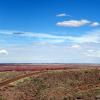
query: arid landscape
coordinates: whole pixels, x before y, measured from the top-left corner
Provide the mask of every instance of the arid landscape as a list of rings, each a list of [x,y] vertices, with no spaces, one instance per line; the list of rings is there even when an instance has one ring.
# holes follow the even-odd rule
[[[100,0],[0,0],[0,100],[100,100]]]
[[[78,64],[51,64],[27,65],[24,64],[20,65],[15,65],[11,64],[13,65],[1,65],[0,68],[0,100],[100,100],[100,65]]]

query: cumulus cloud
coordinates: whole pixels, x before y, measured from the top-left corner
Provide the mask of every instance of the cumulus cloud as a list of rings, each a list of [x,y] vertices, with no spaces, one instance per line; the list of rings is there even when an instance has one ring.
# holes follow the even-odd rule
[[[59,22],[55,25],[59,26],[72,27],[78,27],[83,26],[90,23],[90,21],[86,20],[82,19],[84,20],[72,20],[60,22]]]
[[[7,50],[3,49],[1,49],[0,52],[0,54],[8,55],[8,54]]]
[[[93,27],[98,26],[100,25],[98,22],[95,22],[91,23],[92,28]]]
[[[61,13],[55,16],[59,17],[63,17],[67,16],[71,17],[71,15],[65,13]]]
[[[68,27],[78,27],[86,25],[90,26],[95,27],[100,25],[99,22],[92,22],[88,20],[83,19],[81,20],[71,20],[59,22],[56,23],[57,26]]]

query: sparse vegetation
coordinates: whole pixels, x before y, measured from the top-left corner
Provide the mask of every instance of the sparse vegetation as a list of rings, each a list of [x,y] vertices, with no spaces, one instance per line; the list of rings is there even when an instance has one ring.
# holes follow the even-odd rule
[[[49,71],[51,70],[41,72],[41,73],[38,77],[34,77],[34,75],[20,80],[17,80],[11,84],[5,85],[7,86],[0,87],[0,92],[1,98],[6,97],[5,99],[8,100],[66,100],[70,98],[77,100],[77,99],[90,100],[95,100],[96,97],[100,96],[100,71],[99,67],[98,69],[93,67],[91,70],[91,68],[87,68],[69,69],[59,70]],[[6,73],[5,73],[5,74],[9,75]],[[20,72],[19,75],[21,75]],[[4,100],[2,99],[0,99],[0,100]],[[29,71],[28,73],[30,73]],[[16,75],[16,72],[15,73]]]

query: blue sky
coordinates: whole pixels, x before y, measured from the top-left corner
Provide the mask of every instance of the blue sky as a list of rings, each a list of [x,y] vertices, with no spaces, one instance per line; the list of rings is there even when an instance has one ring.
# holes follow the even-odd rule
[[[100,0],[1,0],[0,3],[0,63],[100,63],[100,47],[100,17],[99,19],[100,13],[99,14],[100,5]]]

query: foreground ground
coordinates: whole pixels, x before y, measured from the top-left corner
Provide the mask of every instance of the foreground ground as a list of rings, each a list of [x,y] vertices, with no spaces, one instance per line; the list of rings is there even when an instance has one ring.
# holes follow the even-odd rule
[[[61,69],[59,70],[50,70],[32,71],[14,71],[0,72],[0,100],[100,100],[100,68],[99,66],[85,67],[79,67],[79,65],[77,69],[77,67],[73,68],[73,67]]]

